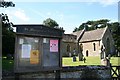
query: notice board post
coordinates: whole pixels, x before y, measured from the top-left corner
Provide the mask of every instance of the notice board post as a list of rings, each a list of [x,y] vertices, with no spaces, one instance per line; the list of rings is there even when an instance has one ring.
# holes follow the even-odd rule
[[[30,25],[14,25],[15,28],[16,26],[16,34],[15,51],[15,56],[14,61],[15,61],[14,65],[14,69],[15,73],[23,73],[27,72],[48,71],[60,70],[62,66],[61,62],[62,57],[61,52],[60,46],[61,48],[61,42],[64,31],[59,29],[52,28],[42,25],[32,25],[28,24]]]

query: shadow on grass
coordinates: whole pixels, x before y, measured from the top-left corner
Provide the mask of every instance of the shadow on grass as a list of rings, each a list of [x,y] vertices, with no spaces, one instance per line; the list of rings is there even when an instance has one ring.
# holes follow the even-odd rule
[[[13,76],[14,76],[14,60],[4,59],[2,59],[2,77]]]

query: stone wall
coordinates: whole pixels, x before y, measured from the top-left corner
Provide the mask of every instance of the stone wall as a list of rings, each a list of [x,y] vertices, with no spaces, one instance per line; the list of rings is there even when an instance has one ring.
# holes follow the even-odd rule
[[[61,47],[62,51],[61,49],[62,53],[61,51],[63,57],[64,56],[69,56],[69,54],[70,52],[72,56],[73,52],[73,51],[75,48],[77,53],[77,40],[76,42],[77,36],[70,34],[65,34],[63,35],[62,44],[62,49]],[[67,51],[67,47],[69,44],[70,48],[70,51]]]
[[[62,53],[61,51],[63,57],[64,56],[69,56],[69,53],[71,53],[72,56],[73,54],[73,50],[76,49],[76,54],[78,50],[77,49],[77,43],[73,42],[63,42],[62,40],[62,51],[61,49]],[[67,52],[67,45],[71,46],[70,47],[70,51],[71,52]]]
[[[103,45],[106,49],[104,50],[107,50],[107,40],[108,38],[110,40],[109,45],[110,45],[110,49],[109,53],[114,54],[115,52],[114,40],[112,36],[112,34],[111,34],[109,29],[107,29],[104,36],[103,35],[102,42],[104,45]],[[108,53],[107,51],[105,52]]]
[[[75,69],[73,68],[74,69],[70,68],[63,70],[63,72],[61,74],[61,78],[73,78],[78,79],[79,78],[81,80],[87,79],[98,80],[98,79],[103,80],[110,80],[111,78],[110,71],[109,67],[101,66],[83,66],[79,67],[78,68],[76,67]]]
[[[92,41],[94,42],[90,42],[82,43],[83,47],[83,55],[86,56],[86,51],[88,51],[88,56],[99,56],[100,54],[99,55],[100,47],[100,41]],[[94,43],[95,45],[95,51],[94,48]]]
[[[70,34],[64,34],[63,37],[62,41],[69,42],[76,42],[77,36]]]
[[[78,80],[88,80],[88,79],[92,80],[90,79],[95,80],[111,80],[111,75],[110,68],[105,66],[76,66],[74,67],[64,67],[60,70],[60,79],[64,79],[66,80],[71,79],[76,80],[80,79]],[[57,72],[55,71],[51,71],[53,72],[43,72],[29,73],[20,74],[19,77],[20,80],[27,79],[38,80],[45,79],[49,78],[47,79],[54,79],[58,80],[58,76],[57,78],[56,75],[57,74],[57,77],[59,73],[55,73]]]

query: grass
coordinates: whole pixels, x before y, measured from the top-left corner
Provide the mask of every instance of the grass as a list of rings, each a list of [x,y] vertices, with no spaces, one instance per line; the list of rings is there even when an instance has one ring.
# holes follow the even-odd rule
[[[2,69],[5,70],[13,70],[14,65],[14,61],[12,60],[3,59],[2,62]]]
[[[73,58],[71,57],[64,57],[63,56],[62,61],[63,66],[73,66],[86,65],[101,65],[101,62],[100,57],[86,57],[86,63],[82,62],[84,61],[79,61],[77,56],[77,61],[75,62],[73,62]],[[120,57],[111,57],[111,60],[110,61],[112,65],[120,65],[120,61],[119,63]]]
[[[120,57],[112,57],[110,61],[112,64],[112,65],[116,65],[114,66],[119,65],[120,67]]]
[[[62,61],[63,66],[73,66],[86,65],[101,65],[101,61],[99,57],[86,57],[86,63],[82,62],[84,61],[79,61],[78,57],[77,56],[77,61],[75,62],[73,62],[73,57],[64,57],[63,56]],[[2,69],[5,70],[9,71],[13,70],[14,66],[14,61],[12,60],[3,59],[2,62]],[[120,67],[120,57],[111,57],[110,63],[111,61],[112,65],[119,65]],[[113,76],[116,77],[116,75]],[[115,69],[115,68],[114,67],[114,69]],[[118,71],[117,72],[118,74]],[[113,72],[112,71],[112,73],[113,73]]]
[[[77,56],[77,61],[75,62],[73,62],[73,57],[64,57],[63,56],[62,61],[63,66],[73,66],[86,65],[101,65],[101,62],[99,57],[86,57],[86,63],[82,62],[84,61],[79,61],[78,57]],[[12,60],[3,59],[2,62],[2,69],[8,70],[12,70],[14,65],[14,61]],[[120,65],[120,57],[111,57],[110,63],[111,61],[112,65]]]

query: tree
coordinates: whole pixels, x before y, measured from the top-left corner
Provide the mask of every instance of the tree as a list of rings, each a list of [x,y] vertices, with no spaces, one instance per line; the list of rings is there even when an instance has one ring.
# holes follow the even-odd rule
[[[5,14],[1,13],[0,16],[1,21],[2,25],[0,25],[0,26],[2,29],[2,46],[3,44],[2,49],[2,55],[13,54],[14,54],[15,39],[15,33],[13,31],[13,27],[12,29],[13,24],[14,23],[10,22],[8,17],[7,14]],[[5,8],[9,7],[13,7],[16,5],[12,2],[7,2],[3,0],[1,1],[0,2],[0,7]]]
[[[115,42],[115,47],[118,48],[116,49],[120,51],[120,23],[116,22],[109,24],[109,27],[111,31]]]
[[[74,27],[76,28],[72,31],[74,32],[79,31],[77,27]]]
[[[90,21],[85,22],[87,23],[82,23],[79,27],[79,28],[73,30],[74,32],[78,30],[83,30],[85,27],[86,31],[94,30],[98,28],[100,28],[107,27],[105,26],[109,24],[107,23],[111,20],[105,19],[100,19],[102,20]]]
[[[44,26],[45,25],[53,28],[58,28],[59,25],[58,24],[56,21],[50,18],[49,18],[43,21]]]
[[[10,23],[7,15],[8,14],[1,14],[2,22],[2,43],[3,47],[2,45],[2,51],[3,55],[12,54],[14,53],[15,39],[15,33],[13,31],[12,25],[13,25],[11,21]]]
[[[15,7],[15,4],[11,1],[8,2],[3,0],[0,0],[0,7],[6,8],[9,7]]]

